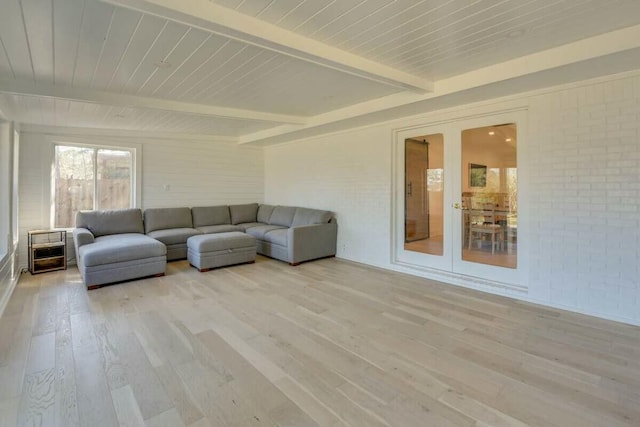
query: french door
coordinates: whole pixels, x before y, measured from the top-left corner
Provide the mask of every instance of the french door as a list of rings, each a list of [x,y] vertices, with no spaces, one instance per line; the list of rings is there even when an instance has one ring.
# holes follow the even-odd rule
[[[394,233],[395,263],[457,274],[464,277],[516,285],[522,284],[524,235],[522,227],[522,183],[518,181],[519,162],[524,124],[524,114],[519,111],[396,131],[395,216]]]

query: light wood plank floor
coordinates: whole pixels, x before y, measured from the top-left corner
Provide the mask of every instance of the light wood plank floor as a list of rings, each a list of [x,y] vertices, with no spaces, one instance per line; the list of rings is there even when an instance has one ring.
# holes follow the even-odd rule
[[[169,263],[167,276],[135,281],[86,292],[75,269],[32,276],[24,274],[0,322],[0,425],[87,426],[509,426],[640,426],[640,328],[555,310],[334,259],[321,260],[292,267],[284,263],[259,257],[257,263],[199,273],[184,261]]]

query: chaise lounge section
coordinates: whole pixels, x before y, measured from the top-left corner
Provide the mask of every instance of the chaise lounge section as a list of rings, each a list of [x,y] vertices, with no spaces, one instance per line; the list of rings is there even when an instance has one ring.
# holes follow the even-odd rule
[[[166,267],[166,246],[157,240],[144,234],[142,214],[141,209],[124,209],[122,210],[88,211],[79,211],[76,217],[76,227],[73,233],[78,268],[82,278],[88,289],[93,289],[105,284],[157,275],[164,275]]]

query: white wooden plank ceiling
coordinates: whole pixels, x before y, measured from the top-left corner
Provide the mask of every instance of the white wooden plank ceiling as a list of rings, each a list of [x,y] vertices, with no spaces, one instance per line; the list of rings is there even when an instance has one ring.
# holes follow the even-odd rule
[[[194,133],[251,140],[251,135],[273,134],[323,121],[345,119],[342,110],[361,115],[435,96],[455,78],[477,70],[612,32],[633,29],[640,25],[640,0],[273,0],[11,0],[0,0],[0,94],[0,108],[10,119],[29,124],[159,132]],[[605,48],[602,54],[640,47],[640,41],[631,41],[632,45]]]

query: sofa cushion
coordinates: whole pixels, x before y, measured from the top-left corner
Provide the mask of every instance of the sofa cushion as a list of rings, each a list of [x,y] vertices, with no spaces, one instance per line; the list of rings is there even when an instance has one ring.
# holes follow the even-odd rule
[[[96,238],[94,243],[85,245],[79,248],[79,256],[82,261],[82,265],[86,267],[124,262],[133,260],[137,260],[166,255],[166,248],[164,244],[144,234],[125,233],[123,234],[106,235]]]
[[[285,227],[274,225],[261,225],[259,226],[253,227],[246,229],[246,233],[258,239],[262,240],[265,234],[273,230],[286,229]]]
[[[269,224],[269,221],[275,207],[276,206],[268,205],[260,205],[257,214],[257,222],[263,223],[265,224]]]
[[[309,225],[327,223],[331,220],[331,212],[322,210],[303,208],[297,208],[296,212],[291,225],[293,227],[303,225]]]
[[[229,206],[230,213],[231,217],[231,223],[234,224],[247,223],[252,222],[256,222],[257,217],[258,205],[257,203],[251,203],[253,204],[233,205]]]
[[[190,208],[184,207],[179,208],[156,208],[146,209],[144,212],[144,226],[146,235],[155,230],[161,230],[177,228],[193,228]]]
[[[121,209],[117,210],[103,210],[79,211],[76,215],[76,227],[81,228],[85,228],[91,231],[94,237],[98,237],[107,235],[127,233],[144,233],[142,218],[142,213],[140,209]]]
[[[220,225],[213,225],[197,227],[197,231],[198,230],[205,234],[210,234],[226,232],[239,231],[243,231],[242,227],[237,225],[227,224],[222,224]]]
[[[294,216],[296,212],[296,207],[278,206],[274,208],[274,209],[269,222],[270,225],[277,225],[286,227],[290,227],[292,223]]]
[[[283,229],[272,230],[265,233],[263,240],[271,243],[286,247],[288,244],[288,235],[289,231],[288,227]]]
[[[154,238],[167,245],[183,244],[186,243],[187,239],[192,236],[202,234],[202,232],[198,230],[191,228],[170,228],[172,229],[155,230],[148,233],[147,235]]]
[[[197,228],[207,226],[226,224],[231,224],[231,220],[228,206],[225,205],[221,206],[197,207],[192,207],[191,210],[193,222],[193,227]]]

